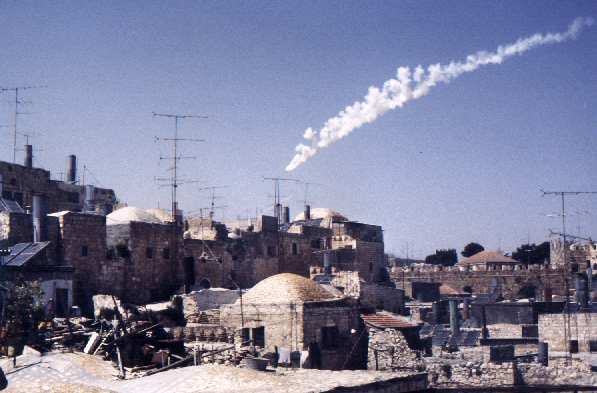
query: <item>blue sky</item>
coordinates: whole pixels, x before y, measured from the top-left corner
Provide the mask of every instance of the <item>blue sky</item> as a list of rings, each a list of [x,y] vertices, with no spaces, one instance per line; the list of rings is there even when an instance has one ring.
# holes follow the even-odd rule
[[[169,191],[158,187],[153,177],[167,175],[166,164],[157,158],[169,152],[166,146],[154,142],[154,136],[170,136],[172,122],[151,117],[152,111],[203,114],[210,118],[181,122],[180,136],[206,139],[206,143],[183,145],[182,153],[199,157],[182,163],[182,176],[204,180],[205,185],[228,185],[217,202],[228,206],[219,217],[246,216],[271,205],[272,184],[262,181],[262,176],[288,176],[284,171],[306,127],[318,128],[341,109],[363,97],[371,85],[378,86],[395,75],[396,67],[448,63],[480,50],[490,50],[536,32],[563,31],[576,16],[597,16],[597,3],[568,1],[438,2],[425,1],[173,2],[83,2],[0,1],[0,85],[48,85],[42,89],[27,91],[24,98],[33,102],[22,109],[32,114],[21,116],[22,130],[43,134],[32,140],[38,151],[35,164],[48,168],[57,178],[65,170],[67,154],[75,153],[103,186],[114,188],[122,200],[140,207],[169,206]],[[411,253],[422,257],[440,247],[462,248],[469,240],[509,251],[528,238],[537,243],[547,238],[548,228],[559,229],[558,219],[544,216],[558,211],[558,200],[540,195],[539,189],[596,190],[597,25],[590,28],[575,41],[538,48],[497,66],[488,66],[435,89],[429,95],[391,112],[323,151],[289,176],[326,185],[310,187],[312,205],[336,208],[350,218],[384,226],[387,249],[403,255],[407,242]],[[595,236],[597,196],[570,197],[570,232]],[[187,211],[208,205],[207,195],[194,184],[179,188],[181,207]],[[302,209],[303,187],[287,184],[281,189],[294,214]],[[12,123],[11,94],[0,94],[0,124]],[[1,128],[0,160],[12,159],[12,140],[8,129]]]

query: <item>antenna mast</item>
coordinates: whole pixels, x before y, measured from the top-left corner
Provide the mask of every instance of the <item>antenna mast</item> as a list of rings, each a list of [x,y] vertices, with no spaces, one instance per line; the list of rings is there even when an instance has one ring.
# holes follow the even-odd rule
[[[280,193],[280,182],[291,182],[300,183],[300,180],[290,178],[272,177],[262,177],[265,182],[266,180],[274,182],[274,214],[277,219],[278,225],[280,225],[282,216],[281,212]]]
[[[565,284],[565,303],[564,307],[565,315],[565,334],[567,351],[567,362],[569,362],[571,357],[570,344],[570,318],[569,295],[569,285],[570,267],[568,262],[566,240],[567,235],[566,232],[566,215],[565,208],[566,210],[565,200],[566,196],[575,196],[587,194],[597,194],[597,191],[546,191],[541,188],[542,195],[559,196],[561,201],[562,230],[560,234],[562,238],[563,248],[563,261],[565,272],[564,282]]]
[[[19,115],[27,114],[23,112],[19,112],[19,105],[21,104],[30,103],[25,101],[20,100],[19,95],[20,91],[32,89],[37,88],[42,88],[47,86],[20,86],[16,87],[0,87],[0,92],[10,91],[14,91],[15,95],[15,99],[14,101],[15,107],[13,129],[13,163],[16,163],[17,142],[18,128],[18,119]]]
[[[171,187],[172,219],[175,224],[177,220],[178,205],[177,202],[177,186],[182,183],[178,178],[178,161],[184,159],[194,159],[194,156],[184,156],[178,154],[178,143],[182,141],[189,142],[205,142],[201,139],[185,138],[179,138],[178,135],[179,119],[196,118],[205,119],[207,116],[196,115],[168,114],[152,112],[153,117],[164,117],[174,119],[174,134],[173,138],[155,138],[156,142],[159,141],[172,142],[173,155],[170,157],[166,157],[160,156],[160,160],[172,160],[173,164],[172,168],[171,183],[169,184]],[[187,181],[188,183],[192,181]]]

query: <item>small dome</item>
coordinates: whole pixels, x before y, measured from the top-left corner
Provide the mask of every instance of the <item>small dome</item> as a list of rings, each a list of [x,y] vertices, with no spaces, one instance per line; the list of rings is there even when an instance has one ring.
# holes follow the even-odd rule
[[[149,208],[151,209],[146,209],[146,212],[156,217],[161,221],[165,223],[171,223],[172,221],[172,217],[171,212],[164,209],[158,208]]]
[[[266,278],[258,283],[243,296],[243,303],[265,304],[286,303],[301,303],[319,301],[333,300],[338,298],[313,281],[304,277],[290,273],[283,273]]]
[[[111,213],[106,216],[107,222],[106,220],[107,225],[112,225],[127,224],[132,221],[150,223],[163,223],[157,217],[150,213],[142,209],[134,207],[125,207],[115,211]]]
[[[313,208],[310,212],[311,219],[326,219],[330,218],[335,221],[348,221],[348,219],[342,214],[338,212],[328,208]],[[300,221],[305,219],[304,212],[299,213],[294,219],[294,221]]]

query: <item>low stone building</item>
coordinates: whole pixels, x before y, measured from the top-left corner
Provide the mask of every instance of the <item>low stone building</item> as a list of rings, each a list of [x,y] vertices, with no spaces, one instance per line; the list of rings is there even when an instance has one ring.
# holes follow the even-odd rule
[[[591,353],[597,352],[597,313],[593,311],[585,312],[573,312],[569,314],[564,313],[544,314],[539,315],[538,327],[539,331],[539,340],[547,343],[550,353],[554,352]]]
[[[353,334],[359,331],[359,316],[357,307],[350,299],[336,297],[315,282],[295,274],[284,273],[269,277],[256,285],[234,304],[220,307],[220,320],[223,325],[240,329],[242,342],[250,341],[257,347],[263,348],[265,352],[279,352],[283,363],[287,353],[291,357],[297,356],[301,364],[314,368],[331,369],[357,368],[363,365],[363,351],[358,345],[359,335]]]

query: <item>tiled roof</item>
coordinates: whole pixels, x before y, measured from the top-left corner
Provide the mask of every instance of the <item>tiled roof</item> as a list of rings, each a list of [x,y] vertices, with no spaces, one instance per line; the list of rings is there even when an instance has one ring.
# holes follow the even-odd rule
[[[361,315],[361,317],[365,323],[377,328],[389,328],[400,329],[413,328],[418,326],[418,325],[400,317],[392,315],[388,313],[376,313],[374,314]]]
[[[337,298],[317,283],[304,277],[290,273],[283,273],[266,278],[258,283],[243,296],[243,302],[247,304],[251,303],[258,304],[299,303],[332,300]]]
[[[461,295],[464,293],[458,291],[452,287],[446,284],[442,284],[439,289],[441,295],[448,296],[454,296]]]
[[[509,257],[503,255],[502,253],[494,251],[482,251],[468,258],[463,259],[456,264],[459,266],[463,266],[484,264],[491,263],[505,263],[518,264],[519,262]]]

